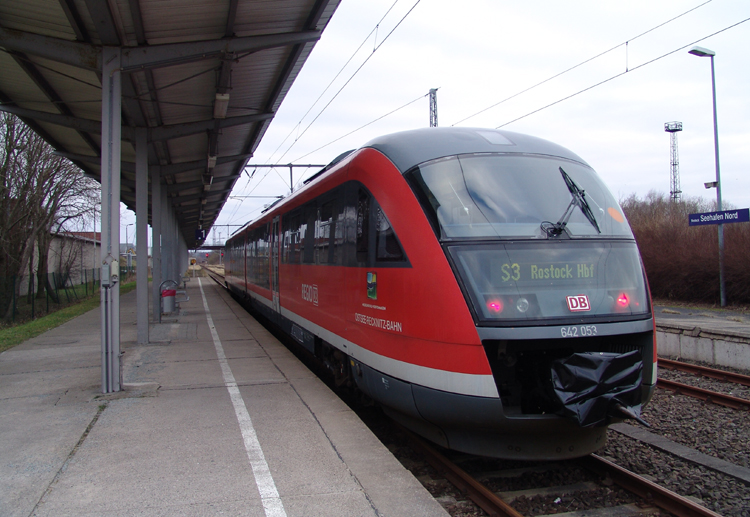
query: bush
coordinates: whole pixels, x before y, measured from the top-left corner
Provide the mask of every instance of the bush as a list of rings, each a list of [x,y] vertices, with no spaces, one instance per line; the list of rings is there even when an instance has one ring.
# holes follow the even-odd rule
[[[716,210],[715,203],[698,198],[689,198],[675,203],[662,194],[650,192],[643,200],[633,194],[620,203],[631,225],[641,253],[653,297],[658,298],[697,302],[720,303],[718,234],[716,225],[688,226],[688,214]],[[750,259],[750,224],[724,224],[725,259],[724,263],[726,292],[728,304],[750,304],[750,272],[745,266]]]

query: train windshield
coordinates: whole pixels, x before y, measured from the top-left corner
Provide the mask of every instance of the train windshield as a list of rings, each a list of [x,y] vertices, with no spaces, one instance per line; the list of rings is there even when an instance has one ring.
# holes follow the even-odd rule
[[[406,176],[442,240],[473,238],[536,238],[551,239],[612,237],[633,238],[632,234],[619,205],[594,171],[583,164],[556,157],[510,153],[460,155],[428,162],[408,172]]]
[[[628,317],[651,314],[639,255],[635,242],[611,241],[582,241],[565,240],[559,241],[448,245],[448,250],[468,292],[477,318],[485,322],[556,320],[610,317]]]

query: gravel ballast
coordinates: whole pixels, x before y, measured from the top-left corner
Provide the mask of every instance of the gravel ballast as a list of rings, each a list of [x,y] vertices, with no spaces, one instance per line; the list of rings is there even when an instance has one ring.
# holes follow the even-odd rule
[[[643,412],[643,418],[652,426],[648,431],[706,454],[746,468],[750,466],[750,412],[726,408],[658,388],[653,399]],[[750,517],[750,486],[738,479],[676,457],[610,430],[605,448],[600,451],[601,455],[638,474],[648,476],[656,482],[681,495],[696,498],[706,507],[725,516]],[[699,387],[747,398],[747,388],[724,382],[697,377],[693,375],[660,369],[659,376]]]

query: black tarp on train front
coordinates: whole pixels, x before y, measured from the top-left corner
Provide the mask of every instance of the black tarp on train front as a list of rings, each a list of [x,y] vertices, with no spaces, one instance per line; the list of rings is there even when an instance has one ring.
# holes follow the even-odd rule
[[[553,388],[555,394],[562,407],[557,413],[562,416],[575,420],[583,427],[601,426],[609,424],[612,417],[622,417],[617,405],[630,409],[637,414],[640,414],[643,361],[639,350],[623,354],[596,352],[577,353],[553,362],[551,371]]]

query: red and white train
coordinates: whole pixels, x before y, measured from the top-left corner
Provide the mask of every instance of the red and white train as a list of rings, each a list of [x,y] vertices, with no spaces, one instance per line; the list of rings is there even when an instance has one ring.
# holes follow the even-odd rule
[[[542,139],[504,131],[461,128],[429,128],[383,136],[337,159],[305,183],[304,187],[266,210],[263,215],[234,234],[226,243],[226,284],[233,293],[248,302],[334,372],[337,382],[352,384],[380,403],[390,416],[424,437],[448,448],[490,456],[523,459],[560,459],[585,455],[605,445],[607,424],[628,416],[637,418],[656,385],[656,351],[654,321],[645,275],[633,235],[619,205],[597,175],[581,158],[564,148]]]

